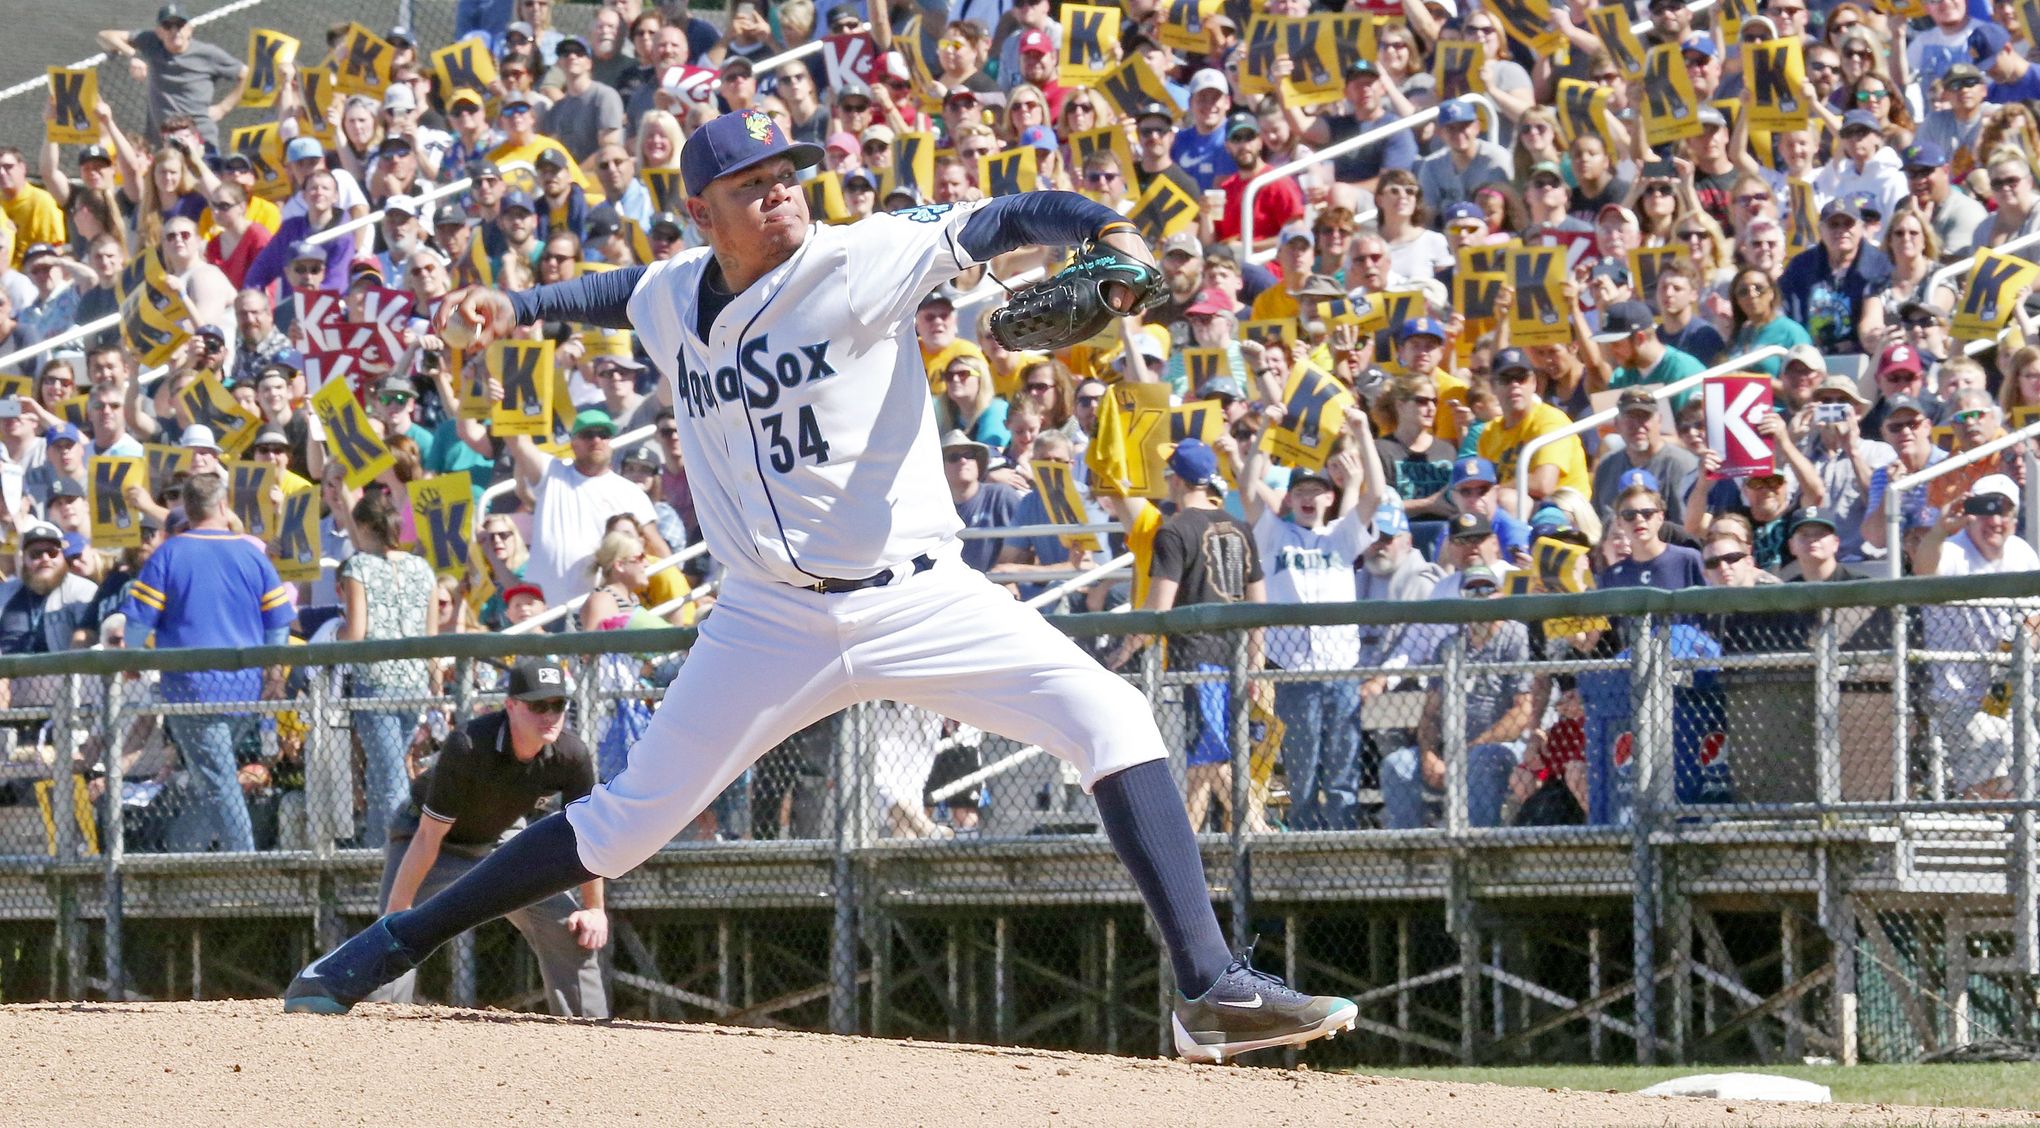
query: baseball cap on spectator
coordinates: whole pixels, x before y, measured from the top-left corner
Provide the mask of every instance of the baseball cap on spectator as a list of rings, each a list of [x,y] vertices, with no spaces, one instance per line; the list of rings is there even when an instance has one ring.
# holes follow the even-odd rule
[[[563,701],[569,697],[569,680],[565,666],[555,660],[535,657],[522,660],[512,667],[506,692],[509,698],[524,702]]]
[[[288,163],[308,159],[324,159],[325,152],[319,141],[312,137],[302,136],[291,140],[285,149],[285,158]]]
[[[536,210],[532,198],[529,193],[521,189],[512,189],[505,194],[501,201],[499,211],[502,215],[519,210],[535,214]]]
[[[606,436],[613,437],[617,432],[616,423],[606,411],[591,408],[580,411],[574,418],[570,433],[576,436],[586,433],[599,431]]]
[[[797,170],[814,166],[823,160],[824,149],[807,142],[795,142],[767,114],[755,111],[728,113],[700,125],[683,144],[680,161],[686,190],[689,196],[698,196],[715,180],[776,158],[788,158]]]
[[[1445,325],[1435,318],[1427,316],[1404,320],[1397,329],[1396,339],[1399,344],[1415,336],[1425,335],[1432,336],[1443,342],[1448,335]]]
[[[1498,478],[1494,463],[1485,458],[1469,457],[1457,461],[1452,472],[1451,485],[1455,487],[1465,482],[1474,481],[1498,484]]]
[[[39,522],[29,526],[21,535],[21,546],[24,550],[31,544],[41,541],[52,542],[60,546],[64,545],[65,535],[56,525],[45,522]]]
[[[1528,170],[1527,179],[1533,181],[1541,175],[1547,175],[1565,183],[1564,171],[1561,165],[1556,162],[1548,161],[1541,161],[1533,164]]]
[[[1937,506],[1926,505],[1915,508],[1907,508],[1902,514],[1901,523],[1905,531],[1930,528],[1938,524],[1942,517],[1942,510]]]
[[[1753,16],[1743,21],[1741,29],[1745,41],[1752,41],[1751,33],[1756,32],[1760,37],[1755,42],[1778,38],[1778,30],[1774,22],[1765,16]]]
[[[1277,246],[1284,246],[1299,240],[1307,245],[1314,245],[1315,237],[1310,224],[1299,219],[1286,225],[1278,233]]]
[[[399,46],[415,46],[415,42],[408,28],[402,25],[392,27],[383,37],[386,41]]]
[[[945,96],[944,105],[961,104],[977,105],[979,101],[976,92],[961,86],[949,91]]]
[[[1229,91],[1228,83],[1223,73],[1214,69],[1206,68],[1198,70],[1192,77],[1189,88],[1189,96],[1193,99],[1199,94],[1207,90]]]
[[[210,426],[202,424],[193,424],[186,427],[180,436],[179,445],[188,449],[212,451],[217,454],[221,449]]]
[[[1477,111],[1471,102],[1455,98],[1443,102],[1439,105],[1436,123],[1442,126],[1448,126],[1469,123],[1477,120]]]
[[[1344,74],[1344,78],[1349,81],[1361,78],[1373,78],[1379,75],[1379,69],[1373,61],[1365,58],[1356,58],[1347,64]]]
[[[1816,402],[1823,393],[1837,393],[1845,395],[1861,410],[1867,410],[1871,405],[1862,395],[1855,379],[1843,374],[1831,374],[1822,379],[1813,392]]]
[[[1873,113],[1863,110],[1850,110],[1843,117],[1843,122],[1839,131],[1840,135],[1845,136],[1851,132],[1859,130],[1876,131],[1881,129],[1881,124]]]
[[[466,226],[470,218],[467,209],[457,204],[438,207],[434,213],[433,224],[435,231],[442,229]]]
[[[1458,224],[1470,224],[1485,229],[1487,224],[1486,212],[1481,206],[1470,201],[1462,201],[1452,204],[1443,211],[1443,225],[1447,230]]]
[[[1989,495],[2003,496],[2016,506],[2020,500],[2020,493],[2017,484],[2007,475],[2000,473],[1994,473],[1981,477],[1971,485],[1967,496],[1972,498]]]
[[[1472,540],[1495,534],[1490,518],[1474,512],[1462,512],[1453,518],[1448,529],[1448,535],[1454,539],[1466,538]]]
[[[1624,204],[1614,202],[1610,202],[1603,205],[1596,213],[1596,223],[1606,218],[1611,211],[1615,213],[1626,223],[1635,224],[1638,220],[1635,212]]]
[[[1622,261],[1612,258],[1602,258],[1591,269],[1590,276],[1594,278],[1605,278],[1613,281],[1619,285],[1630,285],[1631,277],[1626,265]]]
[[[90,550],[90,543],[85,534],[77,532],[65,533],[62,543],[63,547],[63,555],[68,560],[80,557]]]
[[[484,102],[480,94],[472,90],[463,88],[456,90],[446,98],[445,104],[450,113],[459,105],[466,104],[479,108],[483,106]]]
[[[502,600],[506,605],[516,598],[527,597],[538,599],[542,603],[544,599],[544,593],[538,585],[531,583],[518,583],[504,589],[501,594]]]
[[[1659,478],[1647,468],[1634,468],[1623,473],[1619,478],[1617,484],[1618,493],[1637,486],[1642,486],[1654,492],[1662,493],[1662,484]]]
[[[569,167],[567,157],[563,151],[555,147],[548,146],[540,150],[533,158],[534,167],[544,167],[548,165],[563,170]]]
[[[1288,491],[1293,492],[1303,484],[1314,483],[1336,493],[1338,487],[1326,471],[1299,466],[1291,470],[1288,480]]]
[[[262,430],[252,439],[251,448],[258,448],[266,446],[289,446],[289,440],[283,431],[271,428]]]
[[[1967,44],[1970,49],[1973,60],[1979,64],[1989,63],[2011,40],[2010,32],[2002,26],[1987,20],[1972,20]]]
[[[891,145],[897,140],[894,132],[889,126],[882,124],[873,124],[865,129],[860,139],[864,143],[869,143],[875,140]]]
[[[472,179],[501,179],[501,172],[499,167],[494,161],[486,159],[470,161],[466,168],[466,175]]]
[[[244,152],[231,152],[220,159],[220,167],[221,171],[254,172],[253,160]],[[80,164],[82,169],[85,157],[81,156]]]
[[[684,223],[678,215],[669,211],[662,211],[654,215],[646,228],[648,235],[658,233],[662,230],[670,232],[674,239],[680,238],[684,232]]]
[[[1791,348],[1781,366],[1781,370],[1790,368],[1795,364],[1803,365],[1815,371],[1825,371],[1825,360],[1817,348],[1809,344],[1799,344]]]
[[[1877,197],[1866,190],[1847,194],[1847,198],[1856,212],[1867,223],[1874,223],[1882,219],[1882,207]]]
[[[1201,316],[1215,314],[1234,314],[1237,310],[1237,304],[1231,296],[1216,288],[1207,288],[1199,293],[1195,301],[1183,311],[1186,316]]]
[[[1720,54],[1712,37],[1705,34],[1696,34],[1688,37],[1681,42],[1680,48],[1682,53],[1696,53],[1711,59],[1718,58]]]
[[[1647,304],[1638,301],[1616,302],[1603,312],[1600,331],[1594,335],[1593,341],[1598,344],[1606,344],[1623,340],[1638,333],[1653,330],[1656,320]]]
[[[1384,540],[1411,532],[1407,514],[1399,499],[1385,499],[1376,510],[1373,521],[1373,528],[1379,538]]]
[[[1134,116],[1136,124],[1143,122],[1151,118],[1159,118],[1166,124],[1173,126],[1175,118],[1173,110],[1169,107],[1157,102],[1150,102],[1142,105]]]
[[[1046,125],[1035,125],[1027,128],[1021,132],[1018,139],[1021,144],[1028,145],[1045,152],[1056,152],[1060,147],[1060,142],[1054,133]]]
[[[1561,507],[1549,502],[1545,502],[1532,512],[1529,519],[1532,539],[1570,530],[1573,526],[1569,515]]]
[[[1524,350],[1514,347],[1508,347],[1500,350],[1494,354],[1490,364],[1490,372],[1497,376],[1508,371],[1535,371]]]
[[[1696,116],[1699,123],[1704,127],[1725,127],[1728,123],[1726,118],[1720,110],[1710,105],[1702,105]]]
[[[419,204],[413,197],[403,194],[392,194],[385,199],[384,203],[385,213],[400,213],[415,216],[419,213]]]
[[[827,9],[827,25],[832,33],[839,33],[846,30],[853,30],[861,25],[862,21],[854,7],[848,4],[839,4]]]
[[[113,158],[110,152],[103,146],[95,144],[86,147],[80,153],[78,162],[81,169],[89,163],[97,162],[109,164],[113,164]],[[245,154],[234,154],[229,156],[228,163],[230,167],[233,160],[237,156],[244,162],[249,162]]]
[[[853,154],[862,151],[858,136],[846,130],[839,130],[829,135],[825,143],[826,148],[848,154]]]
[[[1149,332],[1145,327],[1133,333],[1133,340],[1142,357],[1159,364],[1166,363],[1168,356],[1168,347],[1165,337],[1157,332]],[[1115,367],[1124,363],[1125,357],[1121,355],[1112,360]]]
[[[1231,375],[1220,375],[1209,378],[1195,390],[1195,399],[1227,399],[1238,400],[1246,397],[1239,382]]]
[[[1942,77],[1942,84],[1945,89],[1954,89],[1956,83],[1979,83],[1985,80],[1985,76],[1974,64],[1967,62],[1956,62],[1944,71]]]
[[[622,230],[622,218],[612,205],[606,203],[589,210],[583,230],[588,241],[603,238]]]
[[[534,103],[529,95],[521,92],[513,92],[503,97],[499,107],[499,116],[507,115],[512,111],[520,108],[528,110],[536,109]]]
[[[67,442],[78,443],[83,441],[81,432],[74,424],[67,422],[59,422],[49,428],[44,437],[46,444],[51,444],[59,442]]]
[[[1221,481],[1216,452],[1202,441],[1193,437],[1177,443],[1167,460],[1167,471],[1190,486],[1206,486]]]
[[[1927,318],[1944,325],[1950,324],[1949,312],[1930,302],[1908,301],[1900,305],[1898,312],[1901,323],[1920,318]]]
[[[1788,535],[1795,534],[1800,528],[1810,525],[1824,525],[1832,532],[1838,532],[1841,527],[1840,519],[1831,508],[1807,506],[1794,510],[1788,522],[1787,529]]]
[[[1900,342],[1888,346],[1880,356],[1877,363],[1876,374],[1881,375],[1897,371],[1906,371],[1918,375],[1924,373],[1924,365],[1917,350],[1907,344]]]
[[[620,463],[620,467],[626,470],[633,468],[642,468],[656,471],[663,468],[663,456],[650,445],[638,445],[625,454]]]
[[[1622,389],[1616,401],[1617,413],[1625,413],[1636,410],[1654,414],[1660,409],[1658,403],[1648,388],[1634,386]]]
[[[56,257],[57,249],[46,243],[37,243],[30,246],[23,252],[22,262],[25,266],[41,258]]]
[[[1194,258],[1201,258],[1203,254],[1202,244],[1194,232],[1185,230],[1165,238],[1162,243],[1161,254],[1165,257],[1172,253],[1186,254]]]
[[[1300,298],[1334,299],[1348,297],[1348,292],[1335,276],[1321,273],[1313,273],[1308,275],[1304,284],[1292,296]]]
[[[416,387],[409,378],[393,374],[387,376],[376,384],[375,391],[378,396],[400,394],[416,398],[417,394]]]
[[[181,25],[189,22],[181,4],[172,2],[162,5],[158,11],[156,19],[156,26],[175,25]]]
[[[1230,116],[1227,120],[1224,136],[1228,140],[1243,136],[1260,136],[1259,118],[1254,114],[1240,111]]]
[[[505,30],[506,37],[513,34],[520,35],[527,39],[533,39],[535,34],[533,27],[528,21],[516,20],[507,24]]]
[[[1055,43],[1046,32],[1039,29],[1030,29],[1020,36],[1018,48],[1020,54],[1053,54],[1056,50]]]
[[[1923,416],[1928,414],[1922,401],[1916,397],[1908,395],[1897,395],[1886,400],[1886,417],[1887,421],[1901,412],[1910,411]]]
[[[868,170],[860,168],[845,173],[841,179],[841,186],[846,191],[852,190],[853,185],[861,185],[867,190],[876,191],[878,187],[877,181]]]
[[[382,102],[383,109],[407,112],[417,108],[416,96],[411,86],[406,83],[393,83],[385,92]]]
[[[82,480],[72,477],[57,477],[52,482],[49,492],[52,499],[63,498],[84,498],[88,496],[86,487]]]

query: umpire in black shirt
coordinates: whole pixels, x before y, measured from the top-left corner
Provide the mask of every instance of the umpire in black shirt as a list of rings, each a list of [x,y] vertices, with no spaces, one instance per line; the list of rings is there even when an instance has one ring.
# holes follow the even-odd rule
[[[475,866],[535,812],[538,801],[557,792],[566,803],[589,794],[597,781],[593,758],[587,747],[564,727],[569,682],[563,665],[546,659],[526,659],[512,668],[505,710],[470,721],[450,734],[430,771],[413,781],[411,802],[392,822],[381,887],[385,913],[404,910],[430,897]],[[565,891],[507,916],[537,954],[549,1011],[557,1015],[607,1019],[610,1013],[597,955],[609,938],[602,878],[581,885],[578,898]],[[416,974],[412,971],[375,994],[378,1002],[413,1002]]]

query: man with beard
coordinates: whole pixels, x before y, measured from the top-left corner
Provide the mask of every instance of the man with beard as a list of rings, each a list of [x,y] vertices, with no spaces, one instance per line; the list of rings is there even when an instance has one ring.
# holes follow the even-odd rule
[[[507,440],[518,478],[534,496],[531,555],[523,578],[540,586],[551,605],[589,591],[592,582],[587,563],[604,536],[610,518],[619,513],[630,513],[651,559],[663,558],[672,552],[656,529],[656,515],[644,491],[613,471],[611,440],[618,429],[610,416],[599,410],[584,410],[576,416],[571,432],[572,460],[562,460],[544,453],[529,436],[513,436]],[[500,391],[491,388],[491,399],[500,402]]]

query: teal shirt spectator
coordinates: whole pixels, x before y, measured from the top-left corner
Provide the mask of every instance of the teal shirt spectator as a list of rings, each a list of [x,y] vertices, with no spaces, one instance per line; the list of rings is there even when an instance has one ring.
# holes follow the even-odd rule
[[[1647,371],[1641,373],[1629,367],[1616,367],[1608,383],[1611,390],[1634,386],[1670,384],[1703,372],[1707,366],[1690,354],[1671,346],[1664,346],[1663,357]],[[1700,393],[1697,387],[1676,397],[1674,404],[1675,412]]]
[[[493,460],[475,450],[459,437],[456,418],[449,417],[441,420],[420,445],[426,471],[429,475],[469,472],[477,501],[492,477]]]
[[[1459,459],[1478,457],[1478,441],[1488,422],[1487,420],[1477,420],[1469,426],[1455,457]]]
[[[1731,356],[1743,354],[1768,345],[1777,345],[1787,349],[1814,343],[1811,336],[1805,328],[1792,318],[1780,314],[1761,326],[1745,325],[1737,334],[1730,350]],[[1781,371],[1783,358],[1776,356],[1743,367],[1753,371],[1759,371],[1775,378]]]

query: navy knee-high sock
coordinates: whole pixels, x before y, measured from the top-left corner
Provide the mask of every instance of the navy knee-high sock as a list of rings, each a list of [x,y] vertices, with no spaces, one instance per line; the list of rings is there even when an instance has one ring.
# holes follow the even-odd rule
[[[438,947],[462,932],[596,878],[579,861],[575,834],[563,811],[546,817],[510,839],[467,873],[417,907],[391,916],[388,931],[419,961]]]
[[[1164,760],[1143,763],[1100,779],[1092,789],[1106,834],[1135,882],[1168,947],[1179,991],[1191,999],[1200,996],[1228,967],[1233,959],[1213,910],[1198,848],[1182,801]]]

